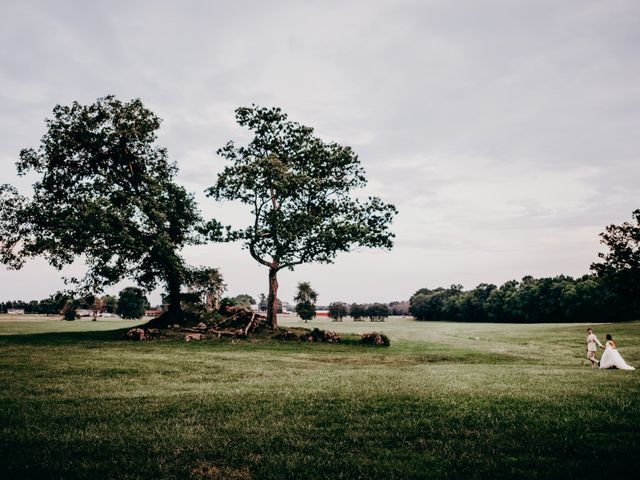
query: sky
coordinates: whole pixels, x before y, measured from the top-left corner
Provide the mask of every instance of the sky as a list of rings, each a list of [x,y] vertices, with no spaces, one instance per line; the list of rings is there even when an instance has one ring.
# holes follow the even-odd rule
[[[362,249],[339,255],[333,265],[305,265],[280,274],[280,298],[292,302],[297,282],[310,281],[319,294],[319,303],[407,300],[417,289],[460,284],[469,289],[482,282],[498,284],[525,276],[584,275],[598,256],[600,232],[609,224],[630,220],[633,209],[640,208],[640,3],[634,0],[496,1],[162,1],[0,1],[0,183],[12,183],[28,194],[33,178],[18,178],[14,166],[21,148],[36,147],[55,104],[90,103],[110,93],[124,100],[139,98],[163,120],[157,144],[167,147],[179,170],[178,181],[195,194],[205,215],[239,227],[251,220],[244,205],[217,203],[203,195],[226,163],[214,152],[229,140],[247,141],[247,133],[234,122],[234,109],[252,104],[281,107],[292,120],[314,127],[321,138],[351,146],[359,156],[370,181],[364,193],[380,196],[400,210],[392,228],[397,237],[392,251]],[[238,244],[212,244],[184,250],[190,264],[221,267],[229,296],[247,292],[255,296],[267,290],[267,272]],[[38,258],[16,272],[0,267],[0,300],[43,298],[63,287],[60,275],[83,271],[81,262],[60,273]],[[153,303],[160,298],[157,290],[150,295]]]

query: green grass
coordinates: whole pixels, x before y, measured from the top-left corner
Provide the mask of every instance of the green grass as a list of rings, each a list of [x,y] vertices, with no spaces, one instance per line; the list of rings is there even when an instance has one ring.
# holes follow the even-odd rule
[[[631,477],[640,467],[640,370],[633,372],[591,370],[584,356],[584,325],[518,325],[431,323],[396,318],[383,323],[314,321],[308,325],[347,333],[384,332],[393,340],[388,349],[348,345],[214,341],[186,343],[174,339],[135,344],[122,340],[122,328],[133,323],[115,320],[68,322],[53,320],[0,320],[0,478],[115,478],[304,479],[544,478]],[[640,322],[595,326],[596,335],[612,334],[627,362],[640,367]],[[300,320],[285,317],[282,325],[301,326]]]

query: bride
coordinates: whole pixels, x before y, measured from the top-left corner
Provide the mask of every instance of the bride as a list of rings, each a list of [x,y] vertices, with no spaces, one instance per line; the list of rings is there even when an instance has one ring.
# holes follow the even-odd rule
[[[610,334],[606,334],[606,348],[600,360],[600,369],[617,368],[623,370],[635,370],[635,368],[627,364],[617,350],[615,345]]]

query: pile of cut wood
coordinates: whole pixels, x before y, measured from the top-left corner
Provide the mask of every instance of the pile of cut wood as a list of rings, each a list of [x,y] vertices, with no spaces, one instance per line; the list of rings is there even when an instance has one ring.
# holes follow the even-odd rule
[[[214,337],[220,338],[224,336],[229,337],[246,337],[252,334],[264,331],[271,330],[266,323],[266,316],[260,314],[251,310],[240,307],[228,306],[224,311],[222,319],[218,319],[209,323],[201,322],[194,327],[187,328],[176,325],[172,326],[180,331],[186,333],[185,337],[185,341],[196,341]]]

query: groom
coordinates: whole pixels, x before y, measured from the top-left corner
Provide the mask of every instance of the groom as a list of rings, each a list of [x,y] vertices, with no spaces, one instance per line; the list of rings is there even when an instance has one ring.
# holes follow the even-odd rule
[[[587,356],[588,360],[592,362],[592,368],[596,368],[599,363],[595,356],[597,349],[597,345],[604,349],[604,347],[598,339],[593,333],[592,329],[588,327],[587,332]]]

